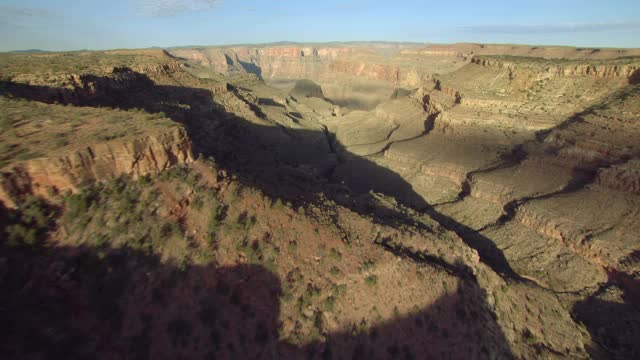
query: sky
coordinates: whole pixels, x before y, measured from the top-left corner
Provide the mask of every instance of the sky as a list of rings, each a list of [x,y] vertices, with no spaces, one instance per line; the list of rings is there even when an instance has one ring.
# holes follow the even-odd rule
[[[321,1],[261,0],[0,0],[0,51],[31,49],[62,50],[164,47],[196,45],[250,44],[283,41],[309,42],[350,41],[394,41],[432,43],[474,42],[487,43],[508,43],[542,45],[568,45],[582,47],[640,47],[640,0],[513,0],[509,1],[477,0],[432,1],[404,0],[383,1],[373,0],[325,0]]]

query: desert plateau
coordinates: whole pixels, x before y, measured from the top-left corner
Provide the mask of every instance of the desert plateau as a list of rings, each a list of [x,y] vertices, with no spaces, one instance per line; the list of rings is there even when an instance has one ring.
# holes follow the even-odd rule
[[[421,42],[347,41],[343,42],[302,42],[100,50],[0,52],[0,359],[640,359],[640,48]]]

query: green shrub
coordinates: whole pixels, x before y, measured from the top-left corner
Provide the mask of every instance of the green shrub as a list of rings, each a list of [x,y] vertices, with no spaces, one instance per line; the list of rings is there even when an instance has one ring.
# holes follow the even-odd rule
[[[23,244],[32,246],[36,244],[38,240],[37,231],[35,228],[29,228],[22,224],[15,224],[7,227],[6,229],[7,239],[10,245],[16,246],[17,245]]]
[[[337,284],[333,284],[332,287],[332,291],[333,293],[336,297],[341,296],[346,293],[347,287],[347,285],[346,284],[342,284],[338,285]]]
[[[322,305],[323,305],[324,310],[328,311],[332,311],[334,309],[336,301],[336,298],[333,296],[329,296],[324,300]]]
[[[225,205],[215,204],[210,214],[208,223],[207,228],[206,238],[209,243],[214,243],[216,238],[217,233],[221,224],[227,215],[227,208]]]
[[[314,298],[318,297],[321,293],[321,289],[311,284],[308,284],[306,291],[299,297],[296,303],[296,309],[300,314],[312,304]]]
[[[22,220],[27,223],[38,228],[45,228],[52,225],[55,214],[55,210],[45,201],[35,196],[27,196],[24,203],[19,206],[20,210],[22,213]]]
[[[289,252],[295,252],[297,249],[297,241],[295,240],[293,240],[288,242],[288,248]]]
[[[91,198],[89,197],[87,193],[84,192],[82,193],[70,195],[65,198],[66,208],[64,219],[67,222],[71,222],[75,219],[86,214],[92,202]]]
[[[121,195],[119,203],[119,208],[120,212],[125,214],[130,213],[134,210],[140,198],[141,194],[138,188],[133,183],[124,187],[123,191],[120,193]]]
[[[290,302],[293,298],[293,294],[292,291],[289,287],[285,286],[284,286],[281,292],[280,297],[280,302],[282,303],[286,303]]]
[[[248,259],[249,263],[259,263],[263,258],[263,253],[262,248],[259,242],[257,240],[252,242],[251,246],[248,247],[247,251]]]
[[[280,198],[279,198],[272,204],[272,208],[275,209],[280,209],[284,208],[284,204]]]
[[[8,212],[8,220],[4,231],[6,239],[11,246],[22,245],[33,246],[38,244],[44,237],[47,231],[53,227],[57,213],[56,209],[43,200],[37,197],[29,195],[19,204],[17,210]]]
[[[375,263],[374,261],[370,260],[365,260],[361,268],[362,271],[368,271],[372,269],[374,267]]]
[[[181,232],[180,224],[173,222],[166,221],[161,227],[160,230],[160,235],[165,239],[167,239],[180,234]]]
[[[377,276],[375,275],[370,275],[365,278],[365,280],[366,284],[371,287],[375,287],[377,284]]]
[[[331,258],[336,261],[340,261],[342,259],[342,255],[340,251],[335,248],[331,248],[330,253]]]
[[[193,207],[195,209],[199,211],[204,207],[204,200],[202,195],[201,194],[197,194],[193,199],[191,203],[191,204]]]
[[[255,216],[249,216],[247,212],[245,211],[238,216],[236,223],[236,227],[241,230],[243,230],[247,232],[256,225],[256,220]]]

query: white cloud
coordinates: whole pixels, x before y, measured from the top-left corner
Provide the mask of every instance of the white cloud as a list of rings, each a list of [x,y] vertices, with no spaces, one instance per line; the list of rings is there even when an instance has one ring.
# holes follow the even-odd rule
[[[138,10],[145,15],[155,17],[164,17],[176,15],[181,13],[202,11],[210,9],[223,3],[223,0],[136,0]]]

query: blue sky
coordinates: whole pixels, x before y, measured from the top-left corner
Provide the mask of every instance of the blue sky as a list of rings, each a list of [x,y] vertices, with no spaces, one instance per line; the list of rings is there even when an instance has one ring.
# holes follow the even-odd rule
[[[587,47],[640,47],[640,0],[564,0],[510,1],[479,0],[429,1],[405,0],[386,1],[368,0],[327,0],[318,2],[282,0],[57,0],[0,0],[0,51],[37,48],[47,50],[58,50],[163,47],[187,45],[213,45],[283,41],[314,42],[372,40],[444,43],[459,42],[512,43],[564,45]]]

